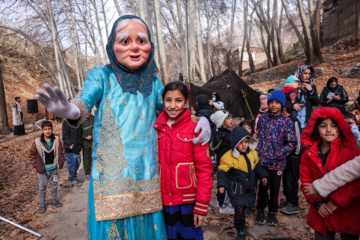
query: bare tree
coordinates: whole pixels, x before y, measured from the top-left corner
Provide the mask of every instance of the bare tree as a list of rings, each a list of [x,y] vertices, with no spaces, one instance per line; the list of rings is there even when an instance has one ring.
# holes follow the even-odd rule
[[[195,0],[195,5],[196,23],[196,31],[197,29],[196,35],[197,35],[198,53],[199,58],[200,70],[201,80],[205,82],[207,82],[205,71],[204,60],[203,46],[202,42],[201,29],[200,19],[199,6],[199,0]]]
[[[209,78],[210,78],[214,75],[213,70],[213,68],[211,58],[211,34],[210,36],[211,28],[211,20],[212,16],[211,16],[207,1],[204,1],[205,17],[206,17],[207,27],[206,41],[207,51],[207,57],[209,73]]]
[[[145,11],[144,4],[144,0],[139,0],[139,9],[140,17],[141,19],[145,19]]]
[[[98,35],[100,39],[101,49],[103,54],[102,57],[102,61],[103,65],[107,64],[107,61],[105,60],[107,55],[105,50],[105,46],[101,30],[100,21],[98,14],[97,6],[96,1],[97,0],[91,0],[92,5],[94,9],[95,17],[97,26],[98,34]]]
[[[10,132],[7,115],[6,104],[5,94],[3,81],[2,76],[2,67],[0,64],[0,133],[5,134],[11,133]],[[1,60],[0,62],[1,64]]]
[[[164,85],[166,85],[169,81],[166,62],[166,57],[163,39],[162,29],[161,20],[159,1],[160,0],[154,0],[155,13],[156,21],[156,26],[158,45],[160,57],[160,63],[161,79]]]
[[[119,6],[118,0],[113,0],[117,11],[120,18],[122,15],[123,15],[121,10]]]
[[[189,0],[189,27],[188,31],[189,31],[188,37],[189,41],[189,45],[190,63],[190,82],[193,83],[194,83],[195,79],[195,66],[196,62],[195,55],[195,46],[196,42],[195,37],[195,30],[194,21],[195,23],[194,14],[194,4],[193,0]]]
[[[227,66],[229,70],[232,70],[231,62],[231,58],[232,42],[232,37],[234,25],[235,13],[236,0],[232,0],[232,8],[231,15],[230,26],[228,43],[227,56]]]

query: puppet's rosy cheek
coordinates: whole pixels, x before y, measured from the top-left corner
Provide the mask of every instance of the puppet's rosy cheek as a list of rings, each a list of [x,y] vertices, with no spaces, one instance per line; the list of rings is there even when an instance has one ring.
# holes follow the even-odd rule
[[[127,50],[129,48],[127,46],[117,45],[114,46],[114,51],[117,52],[123,52]]]
[[[141,50],[145,52],[149,52],[151,49],[151,45],[150,44],[146,44],[142,46],[141,49]]]

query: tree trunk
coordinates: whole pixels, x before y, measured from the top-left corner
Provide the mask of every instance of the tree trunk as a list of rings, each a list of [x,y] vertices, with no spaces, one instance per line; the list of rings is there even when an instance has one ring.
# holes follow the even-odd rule
[[[230,26],[228,44],[227,59],[227,66],[229,70],[232,70],[231,61],[231,57],[232,41],[232,37],[234,24],[235,14],[236,0],[232,0],[232,8],[231,15]]]
[[[0,133],[3,134],[9,134],[10,132],[8,121],[7,113],[6,102],[4,86],[2,76],[2,67],[0,64]]]
[[[101,28],[98,13],[96,2],[95,0],[91,0],[92,4],[94,8],[94,10],[96,21],[98,33],[98,35],[100,39],[101,49],[103,54],[102,57],[102,64],[105,65],[107,64],[107,61],[105,59],[107,55],[105,49],[105,47],[101,30]]]
[[[306,45],[304,39],[301,34],[292,18],[288,10],[287,5],[286,5],[284,0],[280,0],[282,1],[282,7],[284,8],[287,18],[296,34],[300,43],[305,51],[306,48]]]
[[[108,29],[108,27],[109,29],[107,20],[106,16],[105,7],[104,0],[101,0],[101,4],[102,10],[104,21],[105,28],[106,32],[105,30],[106,34],[106,37],[109,37]],[[103,57],[106,59],[106,56]]]
[[[165,86],[169,81],[166,62],[166,57],[163,39],[162,29],[161,20],[159,1],[160,0],[154,0],[155,13],[156,21],[156,28],[157,34],[158,46],[160,57],[160,64],[162,81]]]
[[[113,0],[117,11],[120,18],[122,15],[123,15],[118,3],[118,0]]]
[[[58,47],[57,40],[57,35],[56,28],[52,12],[51,3],[50,5],[50,0],[46,0],[46,6],[49,16],[49,23],[51,30],[52,37],[54,50],[56,65],[56,74],[58,81],[60,89],[68,96],[69,96],[69,92],[65,88],[65,82],[63,77],[61,73],[61,65]]]
[[[145,22],[145,13],[144,4],[144,0],[139,0],[139,8],[140,18],[144,20]]]
[[[151,14],[150,9],[149,0],[145,0],[145,5],[147,20],[147,25],[149,29],[153,42],[156,42],[154,41],[155,37],[153,31],[153,26],[151,18]],[[158,49],[156,48],[154,52],[154,60],[157,65],[158,63]]]
[[[307,57],[306,64],[311,65],[313,66],[318,64],[319,62],[314,53],[314,50],[312,40],[311,31],[309,26],[307,23],[307,21],[303,5],[302,0],[297,0],[300,16],[301,22],[303,27],[303,31],[305,39],[306,48],[304,49]]]
[[[196,31],[197,36],[198,50],[199,60],[200,70],[201,80],[206,83],[207,81],[205,70],[204,61],[204,56],[202,40],[201,35],[201,26],[200,22],[199,5],[199,0],[195,0],[195,4],[196,22],[196,27],[197,33]]]
[[[322,2],[321,0],[317,0],[316,4],[315,9],[310,19],[310,26],[313,44],[315,57],[318,58],[320,63],[322,63],[324,62],[322,56],[321,50],[320,35],[320,20],[321,16]]]
[[[72,27],[74,27],[73,25],[71,28],[69,19],[68,14],[68,12],[71,16],[72,14],[70,11],[70,1],[68,1],[69,5],[69,7],[66,6],[63,0],[60,0],[61,3],[63,7],[67,24],[71,42],[72,48],[73,46],[73,53],[75,65],[75,69],[77,78],[78,85],[78,89],[82,89],[81,88],[80,69],[78,61],[79,56],[78,55],[78,51],[77,47],[78,47],[76,43],[75,44],[75,39],[74,39]],[[75,35],[75,32],[74,33]]]
[[[207,4],[207,2],[204,2],[205,12],[206,12],[207,26],[207,35],[206,39],[207,53],[207,57],[209,73],[209,79],[214,75],[213,70],[212,62],[211,59],[210,54],[211,56],[211,48],[210,43],[211,39],[210,32],[210,15],[209,10]]]
[[[195,65],[196,60],[195,55],[195,46],[196,42],[195,35],[195,30],[194,21],[195,23],[194,14],[194,4],[193,0],[189,0],[189,26],[189,44],[190,64],[190,82],[193,83],[195,82],[196,69]]]
[[[186,38],[183,26],[183,22],[181,9],[180,0],[176,0],[177,12],[178,17],[179,21],[179,30],[180,36],[181,60],[181,71],[183,75],[186,79],[189,79],[189,77],[187,73],[187,63],[186,58],[187,60],[186,45]]]
[[[247,34],[246,43],[247,41],[247,50],[249,58],[249,64],[251,73],[255,73],[255,65],[252,56],[251,51],[251,47],[250,43],[251,39],[252,23],[253,16],[254,10],[253,11],[250,16],[250,22],[249,31],[246,30]],[[244,0],[245,3],[246,1],[246,16],[247,16],[248,8],[248,0]],[[246,18],[247,21],[247,17]]]
[[[285,8],[281,7],[279,23],[276,27],[275,30],[278,47],[278,50],[281,63],[285,63],[285,59],[284,55],[283,50],[281,39],[282,20],[283,13],[284,9]]]
[[[243,69],[242,66],[243,60],[243,56],[245,45],[245,37],[243,37],[242,47],[241,52],[239,58],[239,76],[242,76]]]
[[[220,25],[219,21],[220,17],[219,4],[220,3],[216,0],[216,10],[217,18],[216,16],[217,22],[217,37],[216,58],[218,67],[217,69],[217,73],[214,74],[216,75],[220,75],[221,73],[221,67],[219,61],[219,56],[221,44],[220,31]]]

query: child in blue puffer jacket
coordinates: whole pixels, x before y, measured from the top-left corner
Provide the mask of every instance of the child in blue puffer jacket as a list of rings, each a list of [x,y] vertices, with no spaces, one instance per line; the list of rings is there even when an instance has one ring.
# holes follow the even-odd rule
[[[259,156],[260,164],[269,174],[269,181],[265,186],[259,185],[257,210],[258,210],[255,221],[259,224],[265,224],[264,210],[267,206],[269,207],[268,224],[272,226],[278,224],[275,214],[278,211],[280,202],[280,188],[283,171],[286,165],[286,157],[295,149],[297,142],[296,136],[293,123],[291,119],[285,116],[283,111],[286,101],[285,93],[281,90],[276,90],[269,93],[268,98],[269,111],[261,116],[258,123],[259,132],[257,150]],[[270,200],[268,193],[270,187]]]

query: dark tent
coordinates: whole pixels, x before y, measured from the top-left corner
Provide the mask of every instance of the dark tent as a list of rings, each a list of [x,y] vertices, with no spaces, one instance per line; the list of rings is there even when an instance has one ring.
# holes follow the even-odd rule
[[[255,118],[258,113],[260,106],[260,102],[259,98],[260,94],[251,88],[233,71],[227,70],[220,75],[212,78],[205,84],[201,87],[195,86],[197,85],[190,84],[190,106],[195,108],[196,104],[195,99],[196,95],[205,94],[211,99],[212,92],[217,92],[220,96],[224,104],[226,110],[233,114],[234,117],[241,117],[246,119],[250,119]],[[251,109],[252,114],[250,113],[249,106]],[[245,100],[244,93],[247,101],[247,104]]]

